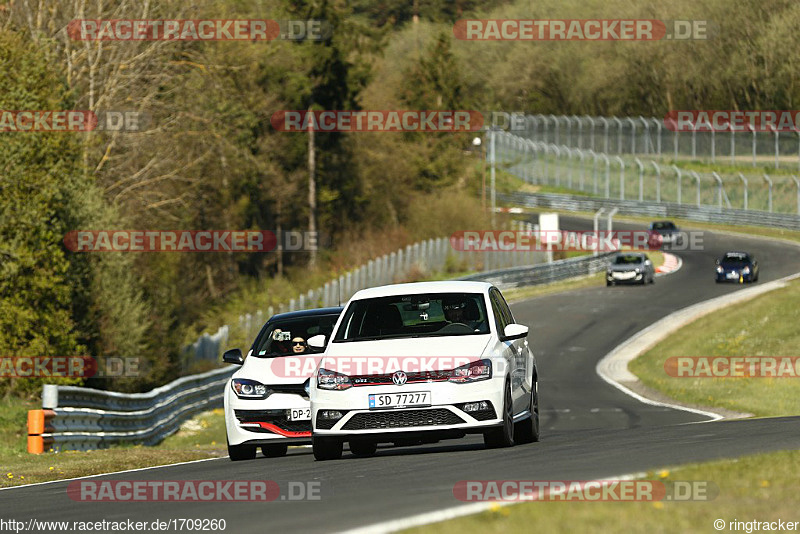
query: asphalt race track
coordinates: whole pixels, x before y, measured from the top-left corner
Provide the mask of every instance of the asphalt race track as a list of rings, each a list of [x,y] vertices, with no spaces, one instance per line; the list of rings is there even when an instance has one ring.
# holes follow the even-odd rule
[[[453,485],[460,480],[585,480],[625,474],[659,467],[779,449],[800,448],[800,417],[716,422],[691,425],[705,419],[697,414],[642,404],[605,383],[594,371],[596,363],[620,342],[673,311],[742,288],[736,284],[715,284],[713,280],[714,259],[728,249],[753,251],[761,265],[760,284],[800,271],[800,248],[778,243],[705,232],[704,250],[677,252],[683,261],[682,269],[647,286],[596,287],[532,299],[512,306],[517,321],[529,325],[540,372],[542,442],[502,450],[485,450],[480,436],[417,447],[380,449],[374,458],[355,458],[346,451],[342,461],[315,462],[309,448],[292,449],[287,457],[235,463],[222,459],[98,477],[94,480],[274,480],[283,485],[290,481],[320,481],[322,497],[319,501],[254,503],[74,502],[66,495],[67,481],[0,491],[0,508],[5,516],[20,520],[31,518],[67,521],[191,518],[226,519],[228,532],[283,532],[339,531],[460,505],[453,495]],[[561,216],[563,229],[591,230],[591,220]],[[617,224],[615,229],[644,229],[643,225]]]

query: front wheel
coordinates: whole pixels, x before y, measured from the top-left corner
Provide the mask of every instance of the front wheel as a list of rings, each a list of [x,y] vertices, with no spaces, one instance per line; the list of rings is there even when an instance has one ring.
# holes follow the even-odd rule
[[[503,422],[501,427],[488,430],[484,434],[484,441],[487,448],[497,448],[510,447],[514,445],[513,402],[511,392],[510,382],[507,380],[505,384],[504,394],[503,417]]]
[[[343,441],[334,438],[316,437],[312,437],[312,447],[314,456],[317,461],[322,461],[340,459],[343,451]]]
[[[534,382],[533,389],[531,393],[530,413],[530,417],[520,422],[515,429],[515,439],[516,443],[525,443],[538,442],[540,437],[538,389],[538,382]]]
[[[231,445],[228,441],[227,445],[228,455],[232,461],[236,461],[251,460],[255,458],[256,454],[256,447],[251,445]]]

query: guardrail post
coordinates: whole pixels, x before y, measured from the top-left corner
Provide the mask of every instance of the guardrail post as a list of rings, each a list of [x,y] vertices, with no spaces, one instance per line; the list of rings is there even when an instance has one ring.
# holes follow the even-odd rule
[[[769,189],[768,194],[768,211],[771,212],[773,211],[773,183],[770,177],[766,174],[763,175],[764,179],[768,184]]]
[[[661,170],[659,165],[655,161],[651,161],[651,163],[655,169],[657,174],[656,179],[656,202],[659,203],[661,202]]]
[[[682,179],[682,171],[674,164],[670,167],[676,172],[677,180],[677,204],[681,206],[681,201]]]
[[[619,211],[619,207],[615,207],[608,213],[607,220],[607,230],[606,230],[609,236],[609,238],[611,238],[613,227],[613,216]]]
[[[593,228],[595,239],[595,248],[593,252],[593,256],[597,256],[599,252],[599,244],[601,241],[599,237],[599,219],[604,214],[605,208],[601,207],[595,214],[593,218]]]

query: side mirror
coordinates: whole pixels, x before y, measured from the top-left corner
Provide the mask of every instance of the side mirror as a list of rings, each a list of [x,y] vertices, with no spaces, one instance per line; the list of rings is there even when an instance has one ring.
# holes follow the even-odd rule
[[[244,360],[243,361],[242,351],[238,348],[234,348],[236,349],[231,349],[223,353],[223,358],[222,358],[224,362],[237,365],[242,365]]]
[[[503,340],[508,340],[525,338],[528,335],[529,329],[528,327],[520,324],[513,323],[505,326]]]
[[[321,349],[325,347],[326,340],[325,335],[319,334],[309,338],[307,341],[308,346]]]

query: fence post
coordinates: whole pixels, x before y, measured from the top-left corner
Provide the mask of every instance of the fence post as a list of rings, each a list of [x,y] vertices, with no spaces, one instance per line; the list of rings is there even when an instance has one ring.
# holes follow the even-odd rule
[[[794,182],[796,186],[796,195],[797,213],[800,214],[800,181],[796,175],[792,175],[791,177]]]
[[[641,161],[637,158],[634,159],[639,169],[639,201],[641,202],[643,201],[644,183],[644,167]]]
[[[651,161],[651,163],[655,169],[657,174],[656,179],[656,202],[659,203],[661,202],[661,172],[660,167],[655,161]]]
[[[768,211],[771,212],[773,211],[773,183],[770,177],[766,174],[763,175],[764,179],[768,184],[769,189],[768,196]]]
[[[741,180],[742,180],[744,188],[744,192],[743,201],[744,206],[743,209],[746,210],[748,209],[748,181],[746,177],[740,172],[739,171],[738,175]]]
[[[616,155],[615,159],[620,165],[620,199],[623,200],[625,199],[625,176],[624,174],[625,170],[625,166],[624,162],[621,157],[617,156]]]
[[[675,172],[677,176],[677,204],[681,206],[681,200],[682,178],[682,172],[677,166],[673,164],[672,167]]]
[[[701,180],[699,174],[695,171],[691,171],[691,175],[695,178],[697,187],[697,206],[700,207],[701,205]]]
[[[717,183],[718,210],[722,212],[723,183],[721,178],[716,172],[712,172],[712,175],[715,179]]]

